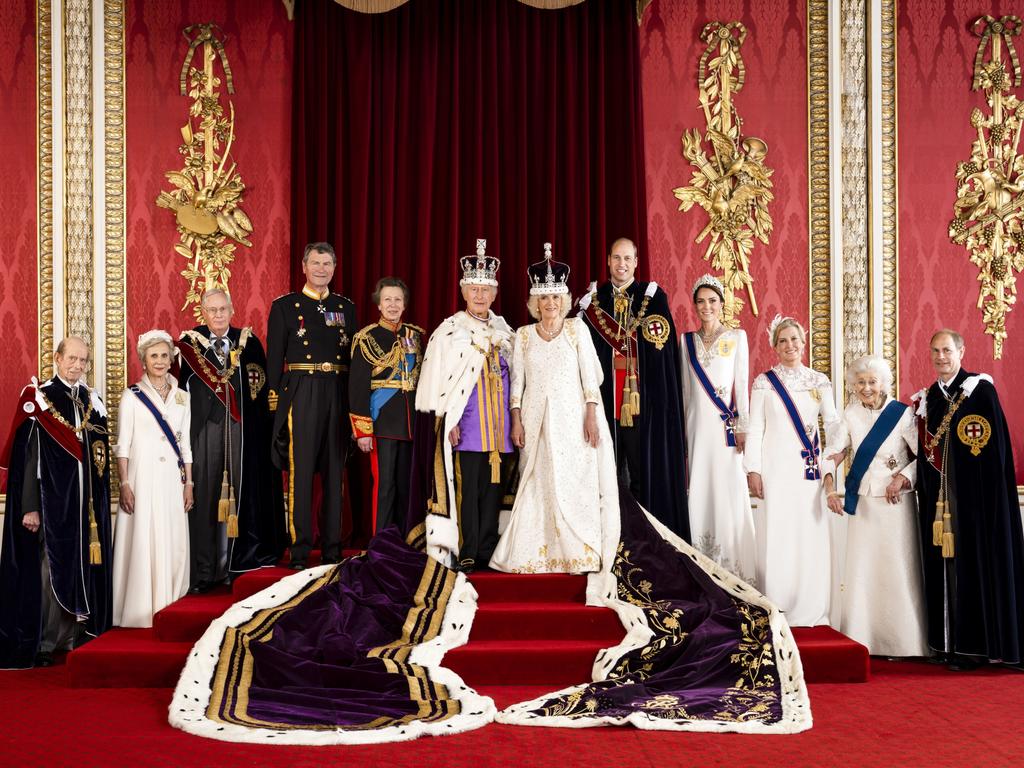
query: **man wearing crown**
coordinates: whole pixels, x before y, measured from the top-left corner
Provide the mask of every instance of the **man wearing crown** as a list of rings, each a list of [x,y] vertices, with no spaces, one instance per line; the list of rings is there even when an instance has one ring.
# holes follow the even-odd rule
[[[1009,428],[990,375],[966,373],[961,364],[966,346],[958,332],[944,328],[931,336],[930,356],[938,380],[913,396],[919,423],[918,488],[929,646],[953,669],[970,669],[982,663],[999,662],[1016,665],[1024,664],[1024,544]]]
[[[83,381],[89,359],[89,347],[83,339],[72,336],[61,341],[54,356],[58,374],[41,385],[34,380],[22,392],[0,464],[8,469],[7,496],[0,561],[0,669],[52,665],[54,651],[69,650],[110,628],[112,615],[111,524],[109,489],[109,450],[105,407],[98,394]]]
[[[621,479],[640,503],[681,538],[690,539],[686,486],[685,443],[679,351],[677,337],[667,295],[655,282],[639,282],[634,277],[638,261],[636,245],[626,237],[614,240],[608,253],[609,282],[591,285],[579,303],[579,315],[589,327],[605,375],[601,390],[607,419],[615,445],[616,459]]]
[[[465,572],[487,565],[498,541],[498,518],[508,461],[513,451],[510,435],[510,370],[514,333],[504,319],[489,309],[497,295],[499,259],[485,254],[486,240],[479,239],[475,255],[460,259],[463,275],[460,284],[466,308],[443,321],[430,337],[424,356],[416,399],[416,410],[434,414],[436,439],[434,477],[441,481],[434,483],[427,521],[427,552]]]
[[[189,392],[195,507],[189,515],[190,593],[205,593],[219,583],[240,573],[277,562],[284,547],[283,503],[280,485],[280,473],[271,468],[269,440],[270,429],[266,387],[266,358],[263,346],[250,327],[238,328],[231,325],[234,310],[229,294],[219,286],[203,292],[200,304],[205,324],[183,332],[176,345],[180,362],[179,386]]]
[[[268,324],[266,383],[269,409],[274,412],[272,455],[277,466],[288,471],[288,529],[291,541],[290,568],[304,570],[313,544],[312,504],[314,475],[320,473],[322,492],[319,529],[323,564],[339,562],[341,551],[342,477],[349,445],[348,388],[351,336],[358,328],[354,302],[329,290],[337,262],[334,247],[322,241],[306,245],[302,265],[306,281],[302,290],[281,296],[272,303]]]

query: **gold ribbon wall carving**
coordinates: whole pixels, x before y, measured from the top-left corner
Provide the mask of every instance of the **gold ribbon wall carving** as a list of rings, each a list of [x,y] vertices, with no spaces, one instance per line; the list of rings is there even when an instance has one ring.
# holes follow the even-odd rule
[[[175,189],[161,192],[156,201],[157,206],[174,211],[179,239],[173,249],[188,262],[181,274],[189,284],[182,310],[192,306],[195,319],[201,319],[200,301],[204,291],[216,287],[227,289],[237,242],[251,248],[252,223],[241,207],[245,186],[230,155],[235,135],[235,119],[233,103],[227,102],[227,118],[221,99],[220,85],[225,82],[229,94],[234,94],[233,79],[218,27],[212,23],[187,27],[183,33],[189,44],[180,79],[181,93],[192,98],[188,120],[181,130],[183,142],[179,150],[186,160],[182,169],[164,174]],[[201,67],[193,64],[193,57],[201,52]],[[224,78],[223,82],[217,74],[215,65],[219,61]]]
[[[704,27],[700,39],[708,45],[700,58],[698,73],[699,102],[705,116],[706,130],[703,142],[699,130],[685,131],[682,137],[682,152],[693,168],[690,185],[674,189],[673,194],[680,200],[679,211],[687,212],[695,203],[706,211],[709,221],[696,238],[696,243],[708,242],[704,256],[715,270],[721,271],[725,294],[723,320],[727,326],[737,327],[744,300],[736,294],[746,290],[752,313],[756,316],[758,311],[750,268],[750,259],[756,238],[766,245],[773,226],[767,205],[773,198],[771,176],[773,171],[763,163],[769,147],[762,139],[742,134],[742,122],[733,103],[733,95],[742,90],[745,78],[745,66],[739,51],[748,33],[742,23],[735,21],[730,23],[711,22]]]
[[[978,135],[972,146],[970,159],[957,166],[957,198],[948,232],[952,241],[967,248],[971,262],[979,267],[979,292],[977,306],[982,311],[985,332],[993,337],[993,358],[1001,358],[1006,336],[1006,318],[1016,301],[1016,273],[1024,267],[1024,157],[1020,150],[1024,105],[1011,90],[1021,85],[1021,65],[1012,39],[1021,32],[1021,18],[1006,15],[999,19],[987,15],[975,20],[972,30],[981,38],[975,59],[972,89],[985,91],[988,113],[976,107],[969,118]]]

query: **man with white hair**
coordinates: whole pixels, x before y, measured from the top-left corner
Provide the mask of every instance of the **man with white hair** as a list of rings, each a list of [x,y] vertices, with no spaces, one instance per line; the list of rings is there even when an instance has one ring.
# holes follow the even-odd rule
[[[9,469],[0,566],[0,669],[52,665],[54,651],[69,650],[110,628],[112,618],[111,523],[109,485],[109,449],[105,406],[97,393],[83,379],[90,357],[89,345],[79,337],[62,339],[54,356],[57,374],[41,385],[34,380],[23,389],[0,465]]]
[[[466,308],[443,321],[430,337],[424,356],[416,399],[416,410],[435,414],[436,436],[435,468],[443,462],[444,483],[435,483],[427,521],[427,552],[465,572],[487,565],[498,542],[498,518],[509,457],[513,454],[509,405],[513,332],[504,319],[489,309],[497,294],[499,259],[486,254],[486,241],[478,238],[476,254],[460,259],[463,275],[460,283]]]
[[[179,386],[189,392],[195,507],[189,515],[190,563],[190,593],[202,593],[244,571],[275,564],[283,549],[284,515],[279,473],[272,470],[269,447],[270,430],[266,386],[266,358],[262,344],[250,327],[240,328],[231,325],[234,309],[229,295],[222,287],[207,289],[200,300],[205,323],[182,333],[177,344],[181,366]]]
[[[981,663],[996,662],[1019,665],[1024,661],[1024,545],[1009,429],[991,376],[966,372],[961,365],[966,349],[961,335],[952,329],[941,329],[930,338],[930,356],[938,380],[914,396],[919,428],[919,497],[929,645],[952,669],[970,669]]]

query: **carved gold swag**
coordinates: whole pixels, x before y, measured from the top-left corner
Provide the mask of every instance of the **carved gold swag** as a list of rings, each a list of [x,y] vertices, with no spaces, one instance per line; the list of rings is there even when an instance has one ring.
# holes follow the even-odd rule
[[[711,22],[702,29],[701,40],[708,44],[700,59],[698,74],[699,101],[705,115],[706,131],[703,142],[697,128],[683,133],[682,152],[693,168],[690,185],[674,189],[673,193],[680,201],[679,210],[686,212],[696,203],[707,212],[709,220],[696,239],[696,243],[708,242],[704,257],[721,273],[725,292],[723,320],[728,327],[737,327],[744,302],[737,294],[745,290],[749,299],[751,312],[756,316],[758,311],[750,268],[750,258],[756,239],[766,244],[773,227],[767,204],[773,199],[771,176],[774,172],[763,163],[769,147],[762,139],[742,135],[742,121],[733,104],[733,96],[743,88],[746,70],[739,50],[748,34],[742,23],[735,21],[729,23]],[[706,153],[705,144],[711,149],[711,157]]]
[[[204,291],[216,287],[227,290],[237,242],[251,248],[252,223],[241,207],[245,186],[230,157],[235,131],[233,104],[228,100],[228,118],[222,105],[220,87],[222,81],[215,71],[215,64],[219,59],[229,95],[234,93],[232,74],[217,26],[212,23],[188,26],[183,32],[190,45],[181,70],[180,93],[192,98],[188,120],[181,130],[183,142],[178,149],[186,160],[182,169],[164,174],[175,189],[160,192],[156,206],[174,211],[179,239],[173,249],[188,262],[181,274],[189,284],[182,310],[192,306],[195,319],[201,320],[200,300]],[[193,55],[201,51],[201,67],[192,66]]]
[[[972,30],[981,38],[975,59],[972,89],[985,91],[988,113],[976,107],[969,118],[978,135],[972,146],[970,159],[957,166],[957,198],[948,235],[954,243],[966,246],[971,262],[979,267],[979,290],[977,307],[982,310],[985,332],[993,337],[993,358],[1001,358],[1006,336],[1006,318],[1016,301],[1016,273],[1024,266],[1024,158],[1019,150],[1024,112],[1024,105],[1010,90],[1021,85],[1021,66],[1012,39],[1021,32],[1021,18],[1006,15],[999,19],[987,15],[975,20]]]

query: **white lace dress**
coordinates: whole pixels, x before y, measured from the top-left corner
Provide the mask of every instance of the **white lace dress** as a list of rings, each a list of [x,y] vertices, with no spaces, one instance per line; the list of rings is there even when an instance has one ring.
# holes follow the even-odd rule
[[[755,546],[754,525],[742,456],[735,447],[727,445],[725,426],[720,414],[698,379],[687,350],[686,335],[692,335],[698,364],[702,367],[719,397],[729,406],[734,392],[737,413],[737,431],[745,432],[749,421],[748,370],[748,346],[745,331],[738,329],[724,331],[706,347],[698,333],[681,335],[682,382],[688,457],[688,501],[692,543],[702,553],[748,583],[755,584]]]
[[[614,479],[616,470],[611,439],[600,398],[601,369],[589,332],[577,318],[566,318],[562,333],[550,342],[540,336],[536,324],[518,328],[511,372],[510,407],[520,407],[526,442],[519,455],[520,481],[511,515],[489,564],[494,569],[507,572],[526,573],[562,572],[581,573],[598,571],[601,567],[602,537],[602,508],[613,502],[616,515],[619,500],[603,498],[601,491],[602,480]],[[597,448],[589,446],[584,439],[583,426],[587,403],[597,403],[600,442]]]
[[[871,654],[901,657],[928,656],[916,497],[913,488],[916,478],[916,463],[909,451],[917,449],[917,431],[912,409],[907,408],[894,429],[882,443],[861,480],[855,514],[847,517],[847,538],[842,597],[841,632],[867,646]],[[850,447],[852,457],[881,414],[881,410],[867,409],[859,401],[848,406],[827,450],[826,456]],[[895,474],[902,474],[911,482],[911,488],[904,491],[898,504],[888,504],[885,495],[887,487]]]
[[[750,418],[744,462],[745,471],[761,473],[764,490],[765,525],[758,532],[759,565],[757,579],[763,593],[783,610],[791,626],[812,626],[829,623],[831,580],[830,514],[823,504],[821,481],[805,479],[805,462],[801,455],[803,446],[785,406],[765,375],[761,373],[752,384]],[[831,383],[826,376],[805,366],[791,369],[778,364],[773,369],[788,390],[798,411],[805,432],[811,434],[818,429],[818,418],[822,417],[827,431],[833,429],[838,419]]]

